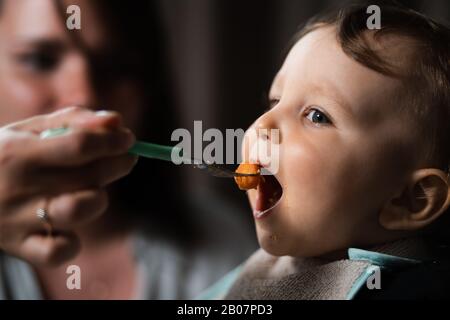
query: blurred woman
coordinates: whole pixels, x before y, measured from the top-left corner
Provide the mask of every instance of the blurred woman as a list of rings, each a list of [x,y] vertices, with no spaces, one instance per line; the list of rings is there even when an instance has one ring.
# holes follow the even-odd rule
[[[127,150],[135,140],[133,132],[142,140],[166,143],[171,131],[177,127],[168,94],[161,33],[153,1],[87,0],[65,1],[46,0],[0,0],[0,131],[0,299],[149,299],[191,298],[241,261],[252,248],[247,247],[243,228],[222,217],[195,215],[199,208],[188,208],[181,195],[177,194],[178,170],[171,164],[141,161],[135,168],[137,158],[127,155]],[[65,22],[67,18],[66,7],[75,3],[81,8],[82,30],[67,30]],[[79,266],[81,273],[81,289],[74,289],[67,285],[69,265]],[[43,130],[62,126],[72,128],[69,134],[44,140],[38,137]],[[132,174],[116,184],[110,185],[132,171]],[[115,112],[95,112],[104,108]]]

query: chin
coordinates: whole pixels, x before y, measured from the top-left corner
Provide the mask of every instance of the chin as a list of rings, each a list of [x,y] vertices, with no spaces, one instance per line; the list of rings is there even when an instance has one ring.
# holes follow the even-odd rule
[[[266,252],[271,255],[276,256],[285,256],[289,255],[289,252],[280,246],[277,245],[272,243],[263,241],[259,241],[261,248]]]
[[[284,242],[288,239],[283,239],[278,236],[274,233],[269,232],[266,230],[257,230],[258,240],[260,247],[265,251],[270,254],[274,256],[281,256],[292,255],[292,251],[288,243]]]
[[[265,251],[271,255],[280,257],[281,256],[289,256],[301,258],[305,258],[318,257],[328,253],[329,250],[325,250],[322,248],[306,243],[299,246],[298,244],[303,242],[301,239],[294,240],[292,239],[286,239],[280,238],[273,233],[263,230],[257,230],[258,240],[260,247]]]

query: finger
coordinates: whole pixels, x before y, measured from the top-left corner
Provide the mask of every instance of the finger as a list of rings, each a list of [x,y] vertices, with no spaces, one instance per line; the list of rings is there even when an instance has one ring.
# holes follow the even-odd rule
[[[106,130],[102,129],[96,130],[89,130],[73,129],[70,133],[60,136],[36,141],[30,148],[28,152],[28,159],[32,160],[35,166],[79,166],[103,157],[113,156],[127,153],[128,149],[135,143],[135,137],[129,129],[123,128],[115,130]]]
[[[50,200],[47,206],[47,209],[52,226],[57,230],[72,230],[81,225],[86,224],[96,219],[107,209],[108,203],[108,197],[106,191],[99,189],[92,190],[85,190],[69,194],[64,194]]]
[[[80,243],[78,237],[73,233],[65,233],[52,236],[37,234],[29,235],[24,241],[21,246],[21,249],[18,255],[32,264],[42,266],[57,266],[76,256],[80,249]]]
[[[130,173],[137,162],[138,157],[126,154],[119,156],[106,158],[92,162],[81,167],[75,168],[45,168],[29,174],[23,177],[23,181],[20,182],[22,188],[21,193],[29,196],[36,195],[42,196],[43,195],[53,196],[82,190],[102,188],[115,181],[125,176]]]
[[[113,128],[119,127],[122,123],[122,118],[118,113],[111,111],[101,111],[95,112],[86,108],[77,106],[73,106],[45,115],[39,115],[10,125],[6,128],[23,131],[28,131],[36,133],[40,133],[45,130],[53,128],[65,127],[72,128],[92,128],[96,127]]]
[[[96,161],[83,168],[71,170],[68,174],[72,181],[78,180],[81,186],[89,186],[98,188],[102,188],[122,178],[130,173],[137,163],[139,157],[127,154],[120,156],[107,158]]]

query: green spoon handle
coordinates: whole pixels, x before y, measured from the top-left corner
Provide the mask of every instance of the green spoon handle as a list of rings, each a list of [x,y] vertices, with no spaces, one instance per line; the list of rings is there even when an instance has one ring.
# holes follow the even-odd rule
[[[181,154],[181,148],[150,143],[138,141],[134,142],[136,143],[127,151],[131,154],[153,159],[157,159],[167,161],[172,161],[172,153]],[[42,139],[59,136],[67,133],[70,131],[69,128],[55,128],[43,131],[40,135]]]
[[[136,141],[134,145],[128,150],[129,153],[140,156],[153,159],[157,159],[167,161],[172,161],[172,153],[175,152],[180,155],[181,148],[156,144],[138,141]]]

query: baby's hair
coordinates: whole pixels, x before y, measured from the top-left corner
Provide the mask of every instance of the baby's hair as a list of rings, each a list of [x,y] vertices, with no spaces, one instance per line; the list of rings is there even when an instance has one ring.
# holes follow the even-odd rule
[[[332,26],[336,28],[337,39],[344,52],[356,61],[367,67],[384,75],[402,79],[403,88],[399,104],[410,118],[414,121],[418,138],[423,141],[417,151],[424,154],[425,165],[436,167],[450,174],[450,29],[434,20],[393,1],[370,1],[370,3],[355,3],[314,17],[308,21],[294,38],[294,43],[310,32],[325,26]],[[412,48],[405,53],[408,61],[408,67],[400,67],[389,62],[388,58],[380,56],[372,47],[367,37],[368,33],[375,41],[386,35],[394,35],[409,40],[408,45]],[[381,28],[377,30],[369,30],[367,26],[367,20],[370,15],[367,11],[368,5],[377,4],[381,10]]]

